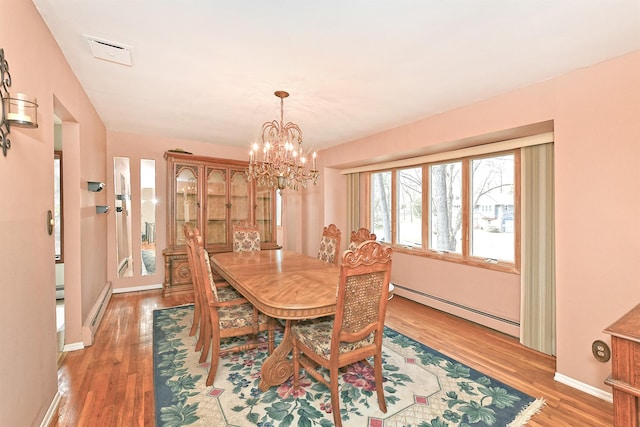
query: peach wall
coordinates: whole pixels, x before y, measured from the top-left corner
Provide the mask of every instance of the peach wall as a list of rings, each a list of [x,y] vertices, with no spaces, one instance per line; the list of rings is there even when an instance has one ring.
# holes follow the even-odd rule
[[[637,224],[640,217],[640,119],[640,51],[630,55],[573,73],[557,80],[556,112],[556,217],[558,333],[558,350],[557,369],[559,373],[589,383],[593,386],[609,390],[602,382],[610,372],[610,364],[598,364],[590,354],[592,340],[601,339],[610,342],[609,336],[600,332],[640,301],[638,281],[640,274],[640,229]]]
[[[509,136],[508,129],[519,129],[512,136],[529,125],[552,120],[555,127],[557,311],[557,372],[559,378],[565,378],[594,394],[606,396],[610,389],[602,383],[611,370],[610,363],[601,364],[591,356],[591,343],[596,339],[611,340],[601,331],[640,301],[640,287],[636,284],[640,266],[640,229],[636,226],[640,213],[640,167],[640,120],[636,119],[640,109],[640,51],[507,94],[322,151],[319,157],[320,167],[339,168],[451,149],[482,135]],[[394,257],[393,281],[413,290],[453,301],[506,319],[519,320],[520,286],[518,275],[497,272],[397,253]],[[333,174],[325,182],[323,195],[307,195],[307,207],[324,201],[325,206],[344,202],[344,194],[328,190],[344,185],[341,179]],[[499,329],[485,319],[476,319],[431,299],[410,294],[416,300]],[[311,247],[318,241],[316,229],[304,230]],[[330,222],[330,218],[320,218],[317,223]]]
[[[31,130],[12,127],[10,135],[12,146],[6,157],[0,155],[3,208],[0,212],[0,265],[3,294],[0,310],[1,340],[3,344],[0,354],[0,425],[32,426],[40,424],[56,397],[57,387],[54,251],[54,240],[46,231],[47,210],[53,210],[53,195],[54,99],[58,99],[79,125],[77,133],[81,143],[76,157],[80,163],[63,162],[77,178],[68,196],[78,202],[69,208],[77,212],[80,223],[74,242],[64,242],[74,247],[84,247],[82,258],[72,279],[77,285],[74,305],[69,310],[76,325],[68,325],[71,340],[81,339],[73,336],[82,321],[83,306],[106,281],[106,224],[87,211],[94,201],[83,191],[83,179],[104,179],[105,129],[36,9],[30,1],[9,0],[3,2],[3,12],[0,16],[0,45],[9,64],[12,80],[11,93],[23,92],[37,98],[39,128]]]

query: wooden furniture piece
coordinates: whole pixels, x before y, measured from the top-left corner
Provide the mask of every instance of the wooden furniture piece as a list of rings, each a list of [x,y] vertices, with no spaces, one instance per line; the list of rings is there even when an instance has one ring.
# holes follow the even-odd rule
[[[294,252],[278,250],[251,252],[223,253],[214,254],[211,258],[213,268],[262,313],[274,318],[286,319],[286,325],[281,343],[262,365],[260,388],[264,392],[271,386],[281,384],[292,376],[293,370],[292,364],[288,357],[292,347],[290,327],[292,319],[309,319],[334,314],[336,305],[336,290],[340,269],[334,264],[321,261],[316,258]]]
[[[167,151],[164,156],[167,163],[167,247],[163,252],[165,263],[165,277],[163,287],[163,295],[192,291],[192,279],[186,251],[186,239],[184,235],[184,224],[189,222],[200,231],[205,243],[205,247],[209,253],[232,251],[232,225],[245,220],[257,224],[260,232],[262,249],[271,249],[277,247],[276,238],[275,209],[275,189],[269,188],[257,187],[255,183],[247,180],[246,170],[249,163]]]
[[[341,236],[341,232],[334,223],[323,228],[322,238],[320,244],[318,255],[318,259],[327,262],[332,262],[337,264],[340,258],[338,253],[340,249]]]
[[[191,223],[186,223],[184,227],[184,233],[187,240],[187,255],[192,276],[194,291],[194,316],[192,326],[189,335],[192,336],[198,331],[198,338],[195,347],[195,351],[201,351],[200,363],[204,363],[207,358],[210,346],[208,342],[207,334],[211,334],[211,329],[209,325],[209,313],[207,307],[206,295],[201,287],[202,280],[198,277],[200,272],[196,250],[197,243],[202,241],[199,230],[192,227]],[[218,301],[230,301],[243,298],[238,292],[226,282],[218,280],[215,284],[217,297]]]
[[[383,413],[387,411],[383,388],[382,357],[382,344],[392,260],[392,249],[375,241],[366,241],[353,250],[346,250],[342,257],[335,315],[325,317],[319,321],[309,320],[295,323],[291,327],[293,347],[293,363],[294,389],[299,388],[300,366],[304,367],[309,374],[329,388],[331,393],[331,403],[335,427],[341,427],[340,398],[338,387],[339,369],[360,361],[369,364],[367,357],[373,357],[374,363],[373,369],[379,408]],[[329,379],[317,368],[322,367],[329,370]]]
[[[353,250],[360,244],[365,241],[370,240],[376,241],[377,239],[376,234],[370,232],[367,228],[361,227],[356,231],[352,231],[351,235],[351,239],[348,248],[349,250]],[[388,299],[393,298],[394,294],[395,286],[393,283],[389,283]]]
[[[236,252],[257,251],[261,251],[261,241],[259,229],[257,225],[244,222],[233,225],[233,251]]]
[[[640,304],[639,304],[606,329],[603,331],[611,336],[612,374],[604,383],[613,387],[614,426],[618,427],[640,425],[640,409],[639,405],[640,393]]]
[[[193,245],[192,243],[196,235],[199,236],[199,230],[194,228],[191,222],[184,223],[183,229],[184,235],[187,242],[187,255],[190,271],[195,273],[195,260],[196,256],[193,250]],[[200,328],[201,322],[201,312],[202,304],[200,300],[200,293],[196,288],[198,282],[194,279],[194,315],[192,325],[188,336],[194,336],[198,329],[202,332],[202,328]],[[199,336],[196,346],[196,350],[200,350],[202,347],[202,340]]]
[[[232,352],[239,352],[259,347],[263,344],[257,340],[258,331],[268,331],[268,350],[271,355],[274,348],[274,335],[275,321],[261,313],[245,299],[241,298],[230,300],[224,300],[220,295],[213,279],[209,255],[203,244],[202,236],[196,236],[187,243],[196,255],[196,266],[197,272],[194,277],[197,283],[196,288],[201,294],[201,300],[207,304],[202,308],[209,315],[200,327],[205,331],[204,340],[204,349],[212,348],[211,360],[206,385],[211,386],[214,381],[219,361],[221,355]],[[221,350],[221,339],[246,335],[251,338],[247,341]]]
[[[352,231],[351,236],[350,243],[348,249],[351,250],[355,249],[356,246],[361,243],[368,240],[376,240],[377,236],[373,233],[370,232],[367,228],[361,227],[356,231]]]

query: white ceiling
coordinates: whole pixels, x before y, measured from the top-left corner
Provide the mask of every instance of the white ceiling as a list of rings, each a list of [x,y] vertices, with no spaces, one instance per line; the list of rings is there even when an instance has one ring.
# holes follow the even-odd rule
[[[258,134],[263,122],[279,119],[279,100],[272,92],[286,89],[291,95],[284,103],[284,121],[293,121],[302,128],[306,149],[321,149],[436,114],[640,49],[640,0],[324,0],[234,0],[33,0],[107,128],[111,130],[249,147]],[[93,57],[85,35],[131,47],[132,67],[125,66]]]

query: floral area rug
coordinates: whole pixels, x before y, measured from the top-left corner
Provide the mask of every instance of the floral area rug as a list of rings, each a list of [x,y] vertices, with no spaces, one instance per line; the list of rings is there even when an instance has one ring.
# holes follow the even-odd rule
[[[209,363],[198,363],[200,353],[194,350],[196,338],[188,335],[193,316],[193,305],[154,310],[153,321],[154,385],[156,426],[206,425],[219,427],[254,426],[266,427],[309,426],[334,426],[329,389],[301,371],[301,388],[294,390],[292,380],[263,392],[259,390],[260,368],[267,355],[266,334],[259,338],[266,343],[255,350],[227,355],[221,359],[213,386],[205,386]],[[544,399],[536,399],[470,368],[391,329],[386,327],[383,352],[384,388],[388,413],[381,412],[378,407],[372,369],[362,363],[349,366],[340,378],[341,414],[344,426],[373,427],[521,426],[544,405]],[[276,346],[282,337],[282,330],[276,333]]]

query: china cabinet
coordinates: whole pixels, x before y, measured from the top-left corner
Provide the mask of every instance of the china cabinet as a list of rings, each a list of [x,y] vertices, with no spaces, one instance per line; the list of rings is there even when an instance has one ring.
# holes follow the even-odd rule
[[[262,250],[277,248],[275,222],[275,190],[269,187],[263,188],[247,180],[247,162],[193,155],[179,152],[166,152],[164,156],[167,163],[167,247],[163,252],[165,263],[165,277],[163,287],[163,295],[192,291],[191,273],[186,253],[186,242],[183,229],[185,223],[190,222],[199,230],[205,241],[206,248],[210,254],[232,251],[232,225],[244,221],[255,223],[259,226],[261,237]]]

